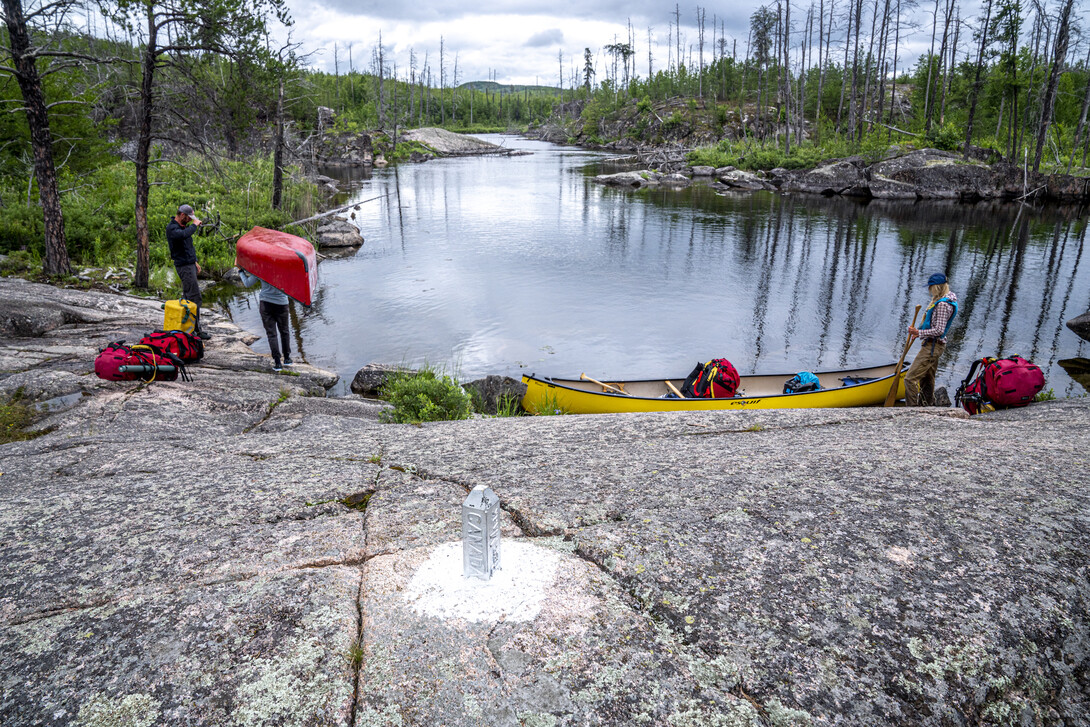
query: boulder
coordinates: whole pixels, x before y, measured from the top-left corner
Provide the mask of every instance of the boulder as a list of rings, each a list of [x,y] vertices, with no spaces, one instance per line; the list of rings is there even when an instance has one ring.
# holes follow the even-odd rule
[[[364,243],[364,239],[355,225],[342,218],[335,218],[322,223],[317,229],[318,242],[320,248],[334,247],[332,248],[357,247]]]
[[[351,389],[355,394],[376,396],[390,377],[398,373],[412,373],[412,370],[405,368],[376,363],[370,363],[357,371],[350,385]]]
[[[860,155],[843,159],[827,161],[811,170],[787,174],[781,188],[785,191],[810,193],[826,195],[866,195],[865,161]]]
[[[241,277],[239,273],[239,268],[235,267],[232,267],[225,272],[222,276],[224,280],[237,283],[241,283]]]
[[[629,171],[611,174],[598,175],[594,177],[593,181],[597,183],[609,186],[617,186],[639,188],[659,184],[655,175],[649,171],[644,170],[642,171]]]
[[[946,387],[939,387],[934,390],[934,406],[939,407],[944,407],[948,408],[952,406],[952,403],[947,390]]]
[[[980,162],[964,160],[960,154],[932,149],[922,149],[873,164],[867,171],[868,185],[871,196],[882,199],[989,199],[998,196],[995,174],[989,166]]]
[[[691,173],[693,177],[715,177],[717,170],[710,166],[693,166]]]
[[[473,393],[477,403],[482,413],[496,414],[499,408],[511,401],[521,402],[527,390],[527,385],[510,377],[491,375],[463,384],[463,388]]]
[[[719,182],[733,189],[752,190],[761,190],[772,189],[771,185],[761,179],[755,174],[745,171],[736,169],[717,176]]]
[[[433,154],[428,154],[417,151],[412,151],[408,160],[413,163],[422,163],[431,160],[435,158]]]
[[[1086,340],[1090,341],[1090,311],[1066,322],[1067,327],[1077,335]]]
[[[1048,197],[1055,200],[1065,202],[1074,202],[1086,198],[1090,192],[1090,179],[1082,177],[1058,174],[1047,177],[1047,187]]]
[[[768,171],[767,177],[775,186],[780,187],[786,180],[789,174],[788,170],[782,167],[778,167]]]
[[[662,183],[677,186],[683,186],[691,183],[691,179],[688,177],[680,173],[673,173],[664,176],[660,179]]]
[[[373,159],[373,166],[381,168],[388,166],[388,161],[380,154]]]
[[[6,336],[36,338],[65,324],[65,318],[63,312],[56,308],[44,305],[31,305],[9,311],[0,318],[0,333]]]
[[[718,177],[734,171],[737,169],[733,166],[725,166],[723,167],[716,168],[714,176]]]

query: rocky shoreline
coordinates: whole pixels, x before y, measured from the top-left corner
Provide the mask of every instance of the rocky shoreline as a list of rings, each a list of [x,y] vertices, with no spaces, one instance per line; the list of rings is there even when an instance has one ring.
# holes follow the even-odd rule
[[[48,433],[0,447],[0,719],[4,725],[697,725],[1078,724],[1090,721],[1090,580],[1088,399],[1058,401],[966,420],[932,410],[880,409],[701,413],[471,420],[415,426],[379,423],[380,402],[323,397],[334,376],[302,365],[297,376],[274,375],[247,344],[254,336],[211,314],[209,351],[188,382],[142,384],[98,381],[90,371],[95,350],[107,340],[133,339],[162,320],[158,302],[0,278],[0,390],[49,407],[35,425]],[[525,552],[547,564],[530,610],[436,612],[417,576],[460,536],[459,505],[475,485],[489,485],[501,498],[508,568]]]
[[[1090,178],[1061,175],[1044,175],[1005,163],[988,164],[979,160],[967,160],[958,154],[932,149],[892,151],[880,162],[869,163],[861,156],[829,160],[810,170],[773,169],[767,172],[749,172],[730,167],[681,166],[672,172],[647,169],[597,176],[594,181],[615,186],[641,187],[662,184],[684,185],[705,179],[722,191],[768,191],[894,200],[952,200],[968,202],[988,201],[1045,200],[1061,203],[1077,203],[1090,200]]]

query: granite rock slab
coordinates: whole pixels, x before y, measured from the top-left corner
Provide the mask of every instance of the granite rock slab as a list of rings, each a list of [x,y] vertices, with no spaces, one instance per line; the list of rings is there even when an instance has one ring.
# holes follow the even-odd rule
[[[44,436],[0,446],[0,724],[559,725],[1070,725],[1090,723],[1090,466],[1089,399],[1060,400],[971,418],[956,410],[892,408],[493,418],[412,426],[381,423],[382,402],[322,397],[332,374],[300,368],[300,376],[275,376],[229,320],[209,318],[215,334],[190,383],[98,382],[87,364],[99,337],[150,328],[162,314],[154,302],[0,279],[0,301],[26,300],[70,318],[38,335],[0,339],[0,390],[42,399],[72,390],[74,402],[39,414]],[[501,499],[503,542],[551,554],[556,570],[532,598],[541,605],[527,620],[495,616],[478,620],[421,610],[413,579],[460,535],[460,502],[474,485],[489,485]]]

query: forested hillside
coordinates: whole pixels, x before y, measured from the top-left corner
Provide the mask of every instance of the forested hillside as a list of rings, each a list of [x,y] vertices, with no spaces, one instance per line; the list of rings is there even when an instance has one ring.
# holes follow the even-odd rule
[[[335,46],[333,73],[314,70],[305,48],[272,43],[270,30],[290,22],[281,0],[199,0],[180,10],[171,3],[110,0],[97,15],[73,0],[2,0],[6,30],[0,61],[0,98],[9,112],[0,117],[0,252],[17,251],[6,266],[40,266],[48,274],[68,274],[70,261],[133,267],[137,285],[147,285],[166,264],[161,230],[179,202],[190,202],[223,224],[200,243],[215,268],[231,264],[224,241],[253,224],[279,225],[309,214],[321,203],[304,172],[314,170],[316,136],[375,132],[376,143],[393,145],[400,129],[434,125],[461,131],[519,130],[540,125],[550,139],[623,149],[669,146],[690,152],[690,161],[750,168],[799,167],[854,153],[878,155],[895,143],[962,151],[967,143],[1033,169],[1085,173],[1089,146],[1090,42],[1078,27],[1084,9],[1067,0],[1047,4],[986,0],[973,17],[951,0],[920,7],[905,0],[817,0],[806,5],[780,2],[760,7],[750,16],[746,39],[727,38],[723,23],[698,7],[694,23],[677,9],[665,47],[629,24],[626,37],[575,53],[558,52],[551,85],[520,86],[465,78],[457,55],[444,46],[393,56],[379,38],[362,64]],[[927,53],[906,59],[906,37],[927,38]]]

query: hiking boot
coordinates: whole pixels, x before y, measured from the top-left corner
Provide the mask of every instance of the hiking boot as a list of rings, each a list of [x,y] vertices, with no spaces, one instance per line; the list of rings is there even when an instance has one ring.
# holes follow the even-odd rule
[[[294,363],[290,356],[285,356],[283,360],[283,365],[287,367],[293,366]]]
[[[283,370],[280,363],[274,363],[272,369],[272,371],[279,373]]]
[[[212,338],[211,334],[203,330],[195,332],[197,337],[203,340],[208,340]]]

